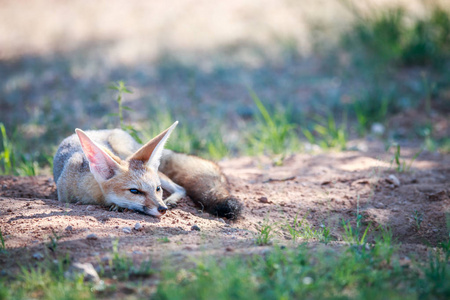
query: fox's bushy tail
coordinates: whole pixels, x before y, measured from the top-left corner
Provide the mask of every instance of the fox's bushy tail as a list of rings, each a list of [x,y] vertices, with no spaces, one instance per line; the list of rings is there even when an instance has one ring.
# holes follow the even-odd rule
[[[227,179],[216,164],[210,161],[195,156],[178,153],[169,150],[165,150],[162,157],[159,170],[176,183],[184,187],[188,196],[198,205],[207,212],[219,217],[225,217],[229,219],[237,219],[241,215],[242,209],[242,203],[230,194]]]

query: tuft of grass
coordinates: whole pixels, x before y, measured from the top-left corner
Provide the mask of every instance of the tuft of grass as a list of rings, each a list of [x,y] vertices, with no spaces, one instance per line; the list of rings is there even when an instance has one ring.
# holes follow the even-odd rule
[[[394,243],[393,233],[391,228],[389,227],[385,227],[380,225],[377,229],[381,232],[381,235],[376,235],[375,238],[375,242],[373,248],[374,254],[385,258],[387,264],[390,264],[394,253],[397,249],[398,248]]]
[[[146,277],[150,276],[154,272],[151,267],[151,263],[149,260],[142,262],[140,266],[138,267],[135,266],[132,258],[119,252],[119,239],[112,240],[112,256],[108,262],[108,267],[106,270],[102,265],[101,268],[100,275],[103,275],[116,278],[120,280],[127,280],[131,277]]]
[[[221,159],[224,157],[228,156],[230,152],[229,146],[224,141],[222,136],[218,130],[217,130],[215,134],[210,134],[208,140],[206,144],[207,151],[207,155],[206,156],[212,159],[217,160]]]
[[[370,128],[372,124],[377,123],[377,122],[383,124],[386,122],[389,109],[391,103],[391,99],[387,96],[382,96],[375,94],[371,94],[369,93],[359,98],[358,98],[353,102],[352,107],[356,115],[357,123],[358,124],[357,129],[359,136],[364,136]]]
[[[357,224],[355,228],[351,225],[350,221],[346,220],[348,221],[343,220],[342,223],[344,229],[345,235],[343,236],[345,241],[351,244],[362,245],[364,245],[366,236],[368,232],[369,228],[369,226],[367,226],[365,230],[361,233],[361,227]]]
[[[190,127],[188,123],[180,121],[180,123],[172,134],[167,143],[167,148],[178,152],[200,155],[198,154],[206,154],[205,148],[206,142],[200,133],[200,131],[192,127]],[[175,122],[171,115],[167,112],[159,112],[155,117],[148,127],[143,130],[143,135],[146,140],[149,140],[167,128]]]
[[[0,250],[1,250],[0,252],[6,252],[5,240],[4,239],[3,234],[1,228],[0,231]]]
[[[363,231],[362,221],[364,216],[360,213],[359,206],[359,196],[358,196],[356,216],[355,227],[352,226],[350,221],[348,220],[342,220],[342,225],[344,229],[344,233],[343,237],[344,241],[345,241],[353,245],[364,245],[366,240],[366,237],[370,227],[370,223]]]
[[[22,266],[19,273],[14,277],[8,280],[4,279],[0,279],[0,295],[1,299],[94,299],[94,290],[92,284],[84,282],[82,275],[72,278],[68,278],[63,274],[68,270],[69,264],[67,257],[53,261],[46,261],[39,263],[37,267],[28,267]]]
[[[139,136],[137,130],[131,125],[127,125],[124,123],[123,110],[134,111],[129,107],[123,105],[123,94],[132,94],[130,87],[127,87],[124,81],[117,81],[109,85],[109,89],[117,91],[117,98],[116,100],[118,104],[118,113],[108,114],[111,116],[119,116],[119,124],[121,129],[129,133],[134,139],[140,143],[143,143]]]
[[[52,228],[52,234],[49,238],[49,244],[48,242],[47,247],[53,252],[55,252],[57,250],[58,246],[58,242],[61,238],[60,234],[59,236]]]
[[[17,149],[17,147],[14,142],[8,136],[4,124],[0,123],[0,129],[2,144],[1,142],[0,163],[0,175],[11,175],[30,176],[34,176],[38,175],[39,171],[39,165],[32,155],[24,154],[20,153]]]
[[[7,135],[5,127],[3,123],[0,123],[0,128],[2,140],[2,152],[0,152],[0,160],[2,169],[2,173],[6,175],[13,174],[15,157],[14,159],[14,148]]]
[[[410,161],[409,164],[405,160],[401,158],[401,146],[397,143],[395,150],[394,155],[391,161],[391,167],[394,162],[396,166],[396,171],[400,173],[407,172],[409,172],[411,168],[412,164],[422,152],[422,150],[421,150],[414,154],[414,155]]]
[[[272,225],[266,223],[262,225],[260,231],[258,235],[257,234],[256,244],[260,246],[268,245],[272,244],[271,240],[273,236],[273,233],[274,229]]]
[[[423,213],[419,212],[421,211],[414,210],[411,216],[412,216],[415,222],[416,229],[419,231],[421,227],[421,224],[423,220]]]
[[[161,243],[169,243],[170,241],[168,237],[166,236],[167,237],[158,238],[157,241]]]
[[[248,152],[253,155],[260,154],[284,154],[288,151],[293,151],[299,148],[299,140],[294,131],[296,126],[289,122],[289,116],[284,112],[278,110],[271,114],[269,112],[257,95],[251,88],[249,91],[250,95],[258,110],[259,114],[257,118],[255,127],[251,128],[247,136]]]
[[[298,219],[296,215],[292,223],[287,222],[286,225],[282,227],[287,230],[291,237],[294,242],[299,238],[308,241],[313,240],[317,240],[325,243],[326,245],[331,239],[330,230],[327,226],[319,229],[315,229],[310,225],[306,219],[307,215],[305,215],[302,219]]]
[[[312,130],[309,130],[303,127],[302,131],[305,136],[311,144],[315,144],[319,146],[323,149],[334,149],[345,150],[348,138],[347,120],[346,113],[344,113],[343,118],[342,124],[338,126],[333,115],[330,112],[326,118],[319,115],[315,117],[315,123]]]
[[[154,295],[154,299],[305,299],[378,299],[382,289],[384,298],[394,299],[409,298],[445,298],[450,288],[448,260],[445,256],[435,256],[430,264],[419,264],[413,268],[405,268],[400,266],[397,260],[379,249],[381,245],[389,246],[390,240],[380,238],[380,242],[370,247],[349,247],[344,251],[328,250],[309,250],[304,244],[292,249],[276,247],[266,254],[243,259],[239,257],[229,257],[218,260],[213,258],[201,260],[189,269],[177,270],[175,268],[163,270],[160,282]]]
[[[370,14],[366,14],[350,1],[342,1],[347,4],[355,18],[352,27],[342,40],[344,45],[351,53],[356,64],[371,64],[385,67],[390,65],[399,66],[420,66],[429,65],[440,68],[448,62],[450,50],[450,11],[436,1],[427,2],[427,11],[420,17],[411,14],[402,6],[396,6],[387,8],[370,10]]]

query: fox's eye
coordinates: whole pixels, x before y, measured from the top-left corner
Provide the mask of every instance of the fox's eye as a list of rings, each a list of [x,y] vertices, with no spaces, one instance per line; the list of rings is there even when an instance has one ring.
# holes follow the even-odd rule
[[[156,189],[157,192],[161,191],[161,186],[157,186]]]
[[[134,194],[141,194],[141,192],[137,189],[130,189],[129,191]]]

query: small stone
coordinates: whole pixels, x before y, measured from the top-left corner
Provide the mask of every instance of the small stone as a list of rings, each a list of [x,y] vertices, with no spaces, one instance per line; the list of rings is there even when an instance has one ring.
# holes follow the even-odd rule
[[[374,207],[378,209],[381,209],[385,207],[383,203],[379,202],[378,202],[374,204]]]
[[[92,234],[87,235],[86,238],[86,239],[91,240],[97,240],[98,239],[97,235],[92,233]]]
[[[73,263],[71,267],[69,269],[65,274],[66,277],[70,278],[74,278],[76,274],[82,274],[84,277],[84,281],[95,282],[101,281],[98,274],[91,263]]]
[[[138,250],[134,250],[136,251],[131,252],[136,255],[140,255],[144,253]]]
[[[131,228],[129,227],[124,227],[122,230],[123,232],[128,234],[131,233]]]
[[[9,187],[5,184],[3,185],[2,186],[2,190],[5,190]]]
[[[65,231],[72,231],[73,229],[73,227],[69,225],[69,227],[68,225],[65,229]]]
[[[400,186],[400,182],[398,178],[394,175],[393,174],[389,175],[386,179],[386,183],[387,182],[391,184],[395,187],[396,187]]]
[[[221,223],[226,224],[226,222],[221,218],[220,218],[217,220]]]
[[[138,231],[142,230],[143,227],[142,226],[138,221],[134,226],[134,230]]]
[[[201,230],[200,227],[195,224],[191,227],[192,232],[193,231],[200,231]]]
[[[87,205],[89,206],[86,206],[86,210],[88,211],[92,211],[95,210],[95,206],[91,205]]]
[[[261,197],[257,200],[262,203],[269,203],[268,198],[264,196]]]
[[[225,250],[227,252],[232,252],[235,250],[231,247],[226,247]]]
[[[429,194],[427,194],[427,196],[428,200],[433,201],[441,201],[446,200],[447,196],[447,194],[445,190],[441,190],[441,191]]]
[[[385,126],[380,123],[373,123],[371,127],[371,130],[372,134],[377,135],[383,135],[385,131]]]
[[[12,209],[9,208],[8,207],[7,212],[12,212]]]
[[[45,257],[44,256],[42,253],[38,252],[37,252],[33,254],[32,257],[37,260],[41,260]]]

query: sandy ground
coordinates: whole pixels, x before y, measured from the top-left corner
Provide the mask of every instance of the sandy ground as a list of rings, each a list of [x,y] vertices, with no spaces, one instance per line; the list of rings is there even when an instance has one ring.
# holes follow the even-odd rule
[[[437,154],[422,153],[413,164],[410,172],[398,173],[390,164],[391,154],[380,151],[369,152],[352,152],[309,154],[297,154],[287,158],[282,166],[273,166],[272,161],[265,157],[253,158],[245,157],[219,162],[224,172],[228,176],[233,193],[244,202],[243,218],[235,222],[219,219],[200,210],[187,197],[160,219],[132,212],[112,212],[103,207],[90,205],[65,204],[57,201],[54,181],[49,177],[0,177],[0,224],[8,254],[0,254],[0,264],[7,270],[29,261],[33,262],[47,256],[69,253],[73,260],[97,264],[99,260],[108,258],[112,252],[112,241],[119,239],[119,251],[138,261],[150,258],[154,262],[166,257],[176,258],[181,261],[206,254],[222,255],[228,253],[257,253],[263,249],[254,243],[262,224],[269,223],[276,229],[275,242],[289,246],[293,243],[288,233],[281,226],[293,220],[295,216],[304,217],[315,228],[326,226],[330,228],[333,239],[330,245],[342,245],[342,220],[350,220],[355,224],[357,209],[364,216],[363,224],[371,226],[369,241],[373,240],[379,225],[390,226],[396,239],[406,251],[425,257],[426,250],[448,237],[447,221],[450,213],[450,157]],[[392,174],[399,179],[401,185],[395,186],[387,177]],[[51,245],[50,237],[60,236],[55,250]],[[422,219],[419,229],[413,216],[415,211]],[[403,149],[405,155],[413,156],[414,150]],[[139,231],[134,229],[136,222],[143,226]],[[319,243],[310,240],[311,248]],[[201,231],[191,229],[196,224]],[[96,235],[96,239],[87,238],[92,234]],[[126,227],[132,229],[127,234]]]

